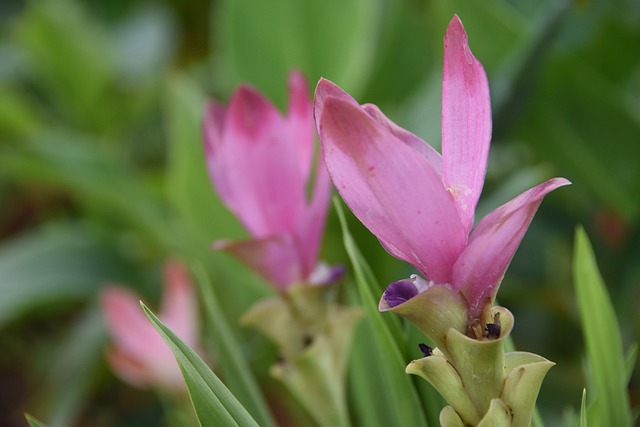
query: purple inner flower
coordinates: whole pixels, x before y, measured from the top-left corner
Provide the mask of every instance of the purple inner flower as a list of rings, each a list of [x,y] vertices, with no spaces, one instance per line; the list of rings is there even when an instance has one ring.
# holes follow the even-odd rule
[[[384,294],[383,297],[390,307],[391,308],[395,307],[405,302],[414,297],[418,294],[418,291],[412,282],[407,280],[402,280],[393,283],[389,285]]]

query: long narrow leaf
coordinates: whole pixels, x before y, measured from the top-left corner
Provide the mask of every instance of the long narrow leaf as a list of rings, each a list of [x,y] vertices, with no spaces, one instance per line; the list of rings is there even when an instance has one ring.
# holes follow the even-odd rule
[[[194,269],[205,310],[205,314],[213,329],[216,344],[217,354],[220,370],[229,388],[263,427],[273,427],[275,424],[262,395],[255,379],[251,374],[251,370],[237,340],[229,326],[214,292],[213,287],[205,270],[199,263]]]
[[[30,427],[46,427],[46,425],[38,420],[32,416],[28,414],[25,414],[25,417],[29,426]]]
[[[638,354],[638,343],[636,342],[631,345],[627,352],[625,359],[625,369],[627,382],[629,382],[633,373],[637,358]]]
[[[581,227],[576,230],[573,271],[578,305],[590,368],[595,399],[593,403],[599,409],[592,414],[600,419],[588,419],[594,425],[631,426],[630,406],[627,393],[627,378],[625,370],[625,362],[620,331],[614,310],[597,266],[591,245],[585,232]]]
[[[587,421],[587,414],[586,393],[586,387],[583,391],[581,403],[580,418],[580,427],[587,427],[588,422]]]
[[[369,281],[370,276],[368,267],[348,230],[344,214],[339,203],[333,203],[336,207],[343,232],[344,244],[353,266],[360,295],[363,304],[367,322],[371,322],[377,347],[375,350],[380,357],[382,364],[380,372],[375,373],[383,376],[387,386],[384,391],[387,395],[390,409],[394,414],[395,424],[403,426],[416,426],[427,425],[427,423],[419,398],[410,378],[404,372],[407,361],[403,359],[402,354],[388,325],[377,310],[377,302],[373,296],[374,285]],[[376,390],[372,392],[380,392]]]
[[[174,354],[183,374],[199,422],[202,427],[234,426],[241,427],[259,427],[251,416],[197,354],[158,319],[145,305],[141,303],[143,310]]]

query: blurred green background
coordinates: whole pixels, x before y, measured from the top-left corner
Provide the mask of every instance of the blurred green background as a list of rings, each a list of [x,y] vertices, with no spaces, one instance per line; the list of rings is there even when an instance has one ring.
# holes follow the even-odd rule
[[[361,102],[374,102],[400,125],[438,147],[440,136],[440,92],[443,32],[455,12],[461,17],[469,35],[471,48],[488,72],[492,95],[494,134],[487,181],[479,209],[480,216],[527,188],[553,176],[566,176],[573,184],[546,197],[504,280],[498,299],[516,315],[514,338],[517,348],[538,353],[556,362],[543,385],[538,406],[547,425],[560,425],[572,408],[578,408],[584,383],[583,344],[570,275],[573,229],[580,222],[590,235],[621,324],[625,346],[639,338],[640,231],[640,1],[636,0],[401,0],[293,0],[141,1],[3,0],[0,11],[0,426],[24,425],[24,410],[55,426],[161,425],[162,409],[153,394],[128,387],[110,374],[102,355],[108,339],[96,299],[99,289],[112,282],[130,286],[153,305],[158,300],[163,260],[174,255],[205,265],[229,320],[265,390],[273,387],[265,372],[276,354],[256,332],[237,327],[237,318],[253,302],[271,292],[264,283],[226,255],[208,250],[213,239],[245,237],[241,227],[213,193],[203,163],[200,122],[202,108],[207,96],[226,101],[240,82],[252,83],[284,110],[287,72],[294,67],[305,71],[312,89],[320,75],[335,81]],[[351,228],[379,280],[381,291],[388,282],[411,275],[411,268],[393,258],[350,216]],[[336,216],[332,210],[323,249],[325,260],[348,265]],[[630,382],[632,405],[639,407],[640,377],[635,373]],[[215,355],[215,340],[205,327],[204,344]]]

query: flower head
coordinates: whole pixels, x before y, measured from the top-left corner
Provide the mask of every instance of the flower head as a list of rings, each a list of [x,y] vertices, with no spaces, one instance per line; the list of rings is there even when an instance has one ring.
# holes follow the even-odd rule
[[[156,386],[167,390],[180,391],[184,390],[184,382],[179,368],[171,351],[145,315],[139,304],[140,298],[128,290],[118,286],[109,286],[101,292],[101,305],[114,346],[107,353],[107,360],[114,372],[123,380],[136,387]],[[198,325],[195,295],[183,265],[177,262],[168,262],[165,267],[165,279],[164,290],[159,318],[186,343],[192,347],[196,347],[198,340]]]
[[[318,269],[318,253],[328,207],[330,191],[330,181],[320,158],[314,168],[314,128],[311,103],[305,80],[299,72],[292,72],[289,77],[289,111],[284,117],[272,104],[253,88],[244,85],[236,90],[227,108],[212,101],[206,108],[204,120],[204,134],[207,165],[213,184],[223,202],[237,217],[252,236],[248,241],[217,241],[213,248],[226,250],[248,265],[272,284],[283,289],[295,283],[317,281],[322,283],[331,279],[332,271],[325,268]],[[311,197],[307,197],[307,186],[315,168],[315,180]]]
[[[547,193],[569,183],[565,178],[554,178],[526,191],[484,217],[474,228],[475,210],[484,182],[491,135],[491,113],[488,81],[482,66],[469,49],[466,33],[458,17],[454,16],[448,27],[445,37],[442,94],[442,155],[416,136],[394,124],[375,106],[370,104],[360,105],[336,85],[326,80],[321,80],[316,88],[315,116],[325,161],[330,175],[339,193],[356,216],[375,235],[390,254],[413,265],[427,280],[428,285],[408,289],[419,281],[415,279],[393,283],[387,290],[380,303],[381,310],[394,308],[437,286],[444,285],[461,294],[466,299],[469,321],[478,318],[493,301],[504,273],[540,203]]]

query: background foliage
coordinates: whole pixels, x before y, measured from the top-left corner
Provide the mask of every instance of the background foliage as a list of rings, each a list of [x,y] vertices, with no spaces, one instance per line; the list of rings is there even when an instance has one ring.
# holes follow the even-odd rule
[[[243,230],[212,192],[202,159],[200,117],[207,96],[226,100],[240,82],[251,82],[284,109],[286,74],[294,66],[306,72],[311,90],[320,75],[335,81],[362,102],[375,102],[398,123],[437,146],[440,138],[440,85],[443,30],[455,12],[461,17],[469,34],[471,48],[487,70],[492,91],[494,138],[480,215],[532,185],[552,176],[567,176],[575,184],[546,198],[503,282],[499,301],[513,312],[517,321],[513,336],[517,348],[541,354],[557,363],[543,385],[538,406],[547,425],[563,425],[580,407],[583,387],[592,380],[585,374],[585,343],[572,282],[571,264],[574,227],[581,222],[589,235],[620,326],[625,349],[639,336],[640,232],[640,2],[636,0],[429,0],[287,0],[149,1],[10,0],[0,5],[0,425],[24,425],[25,410],[51,425],[160,425],[164,413],[155,395],[128,387],[111,375],[102,355],[108,341],[96,298],[100,288],[114,281],[133,288],[153,307],[158,298],[161,265],[168,256],[178,256],[198,266],[198,282],[209,281],[228,327],[226,335],[210,325],[205,328],[205,347],[214,360],[224,360],[225,338],[233,337],[232,352],[240,349],[271,406],[294,420],[305,417],[266,374],[275,352],[256,332],[237,327],[237,318],[253,301],[270,293],[263,282],[225,255],[208,250],[213,239],[243,237]],[[388,372],[374,330],[380,320],[371,312],[354,341],[349,393],[355,426],[398,419],[394,409],[364,391],[378,385],[375,372]],[[410,268],[389,256],[347,211],[347,222],[375,278],[375,301],[388,281],[408,276]],[[336,213],[332,211],[323,250],[325,260],[349,264]],[[383,315],[386,326],[405,333],[398,345],[403,362],[421,356],[416,344],[422,339],[404,325]],[[343,299],[356,304],[360,297],[352,273],[343,284]],[[421,403],[437,407],[440,403],[425,384],[416,384]],[[639,407],[640,376],[633,374],[629,384],[632,407]]]

